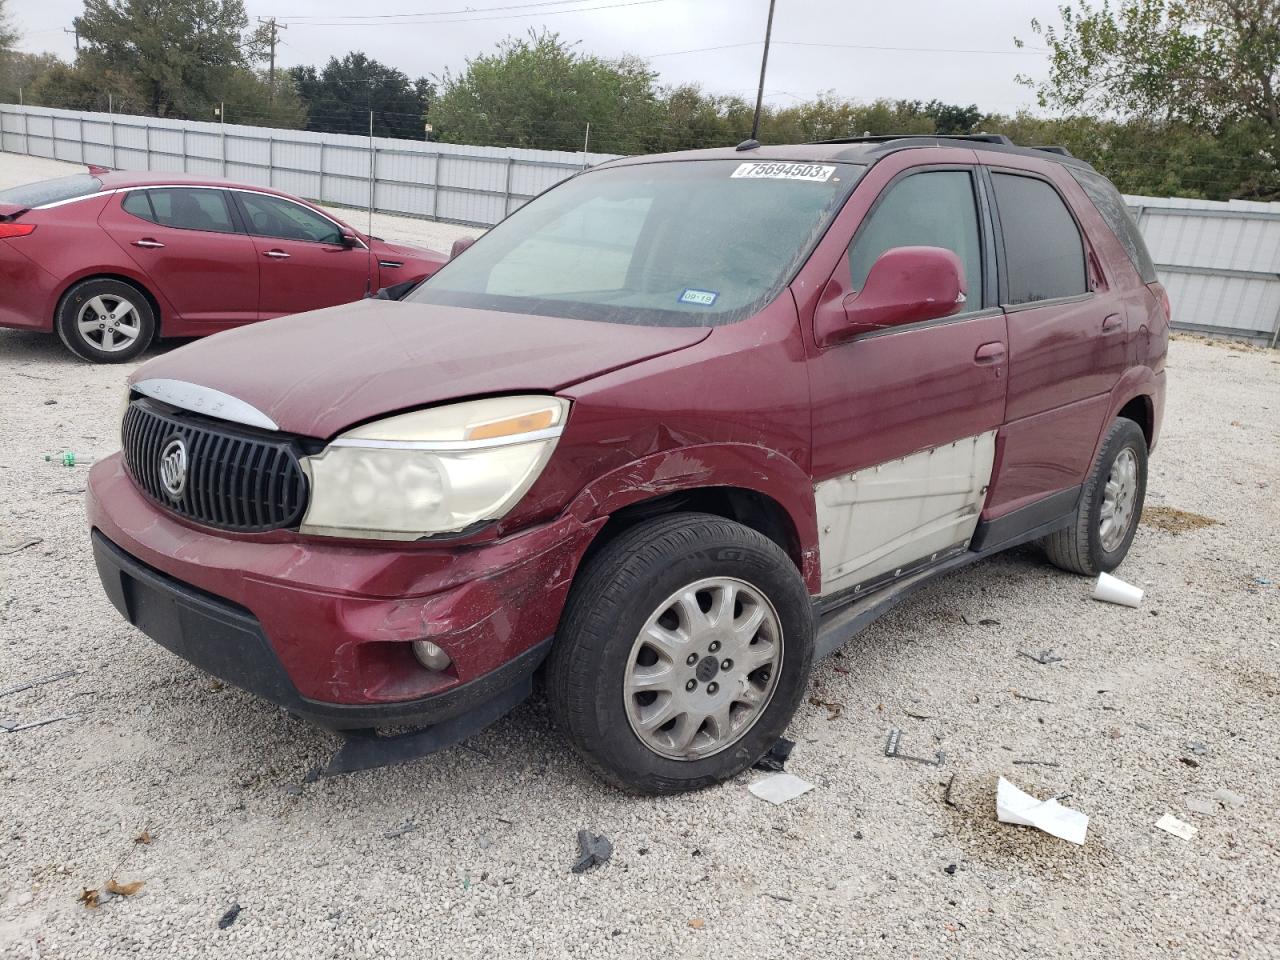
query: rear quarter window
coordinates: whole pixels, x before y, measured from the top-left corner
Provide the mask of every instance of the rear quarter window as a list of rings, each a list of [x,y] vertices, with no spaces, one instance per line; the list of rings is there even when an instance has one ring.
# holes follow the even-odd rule
[[[1094,171],[1068,166],[1067,169],[1093,203],[1099,213],[1120,242],[1144,283],[1157,282],[1157,270],[1139,230],[1119,190],[1104,177]]]
[[[99,192],[102,187],[102,181],[90,174],[79,174],[13,187],[0,192],[0,203],[19,205],[30,208],[90,195]]]

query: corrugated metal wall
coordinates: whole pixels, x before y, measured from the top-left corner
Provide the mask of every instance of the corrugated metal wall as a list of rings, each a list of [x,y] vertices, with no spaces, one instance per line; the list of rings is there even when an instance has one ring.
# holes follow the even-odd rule
[[[273,187],[322,203],[368,208],[372,178],[374,209],[383,212],[485,226],[493,224],[543,190],[585,166],[611,159],[611,155],[470,146],[374,138],[372,151],[367,137],[96,113],[0,104],[0,150],[125,169],[187,172]]]
[[[611,155],[482,147],[374,138],[372,154],[366,137],[94,113],[0,104],[0,150],[120,168],[197,173],[274,187],[318,202],[362,208],[369,204],[372,173],[374,208],[381,212],[485,226],[493,225],[533,196],[585,166],[611,159]],[[1174,326],[1274,343],[1280,330],[1280,203],[1218,202],[1127,196],[1174,306]]]
[[[1280,203],[1230,202],[1126,196],[1173,303],[1175,327],[1247,338],[1274,344],[1280,327]]]

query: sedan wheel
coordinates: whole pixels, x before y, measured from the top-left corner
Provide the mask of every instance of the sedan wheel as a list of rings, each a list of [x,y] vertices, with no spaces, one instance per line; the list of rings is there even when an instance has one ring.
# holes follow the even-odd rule
[[[82,359],[100,363],[118,363],[132,360],[144,351],[155,335],[157,325],[155,313],[149,300],[139,288],[119,280],[100,278],[79,282],[62,297],[55,318],[55,329],[65,346]]]
[[[124,297],[105,294],[91,298],[82,305],[77,316],[77,327],[80,334],[86,341],[106,352],[116,352],[126,350],[134,344],[141,332],[141,327],[136,305]]]

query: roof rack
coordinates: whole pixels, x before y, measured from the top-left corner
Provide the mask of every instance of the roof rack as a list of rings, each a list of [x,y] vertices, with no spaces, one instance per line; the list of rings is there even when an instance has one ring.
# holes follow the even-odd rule
[[[1065,157],[1072,158],[1075,156],[1066,147],[1059,145],[1034,145],[1029,148],[1032,149]]]
[[[948,143],[959,145],[967,145],[976,150],[1007,153],[1044,159],[1052,158],[1064,164],[1092,169],[1091,165],[1073,156],[1065,147],[1051,145],[1027,147],[1017,146],[1007,135],[980,133],[975,134],[907,134],[836,138],[812,142],[816,144],[833,144],[865,147],[867,154],[882,155],[904,149],[935,147]]]
[[[834,138],[814,141],[813,143],[831,144],[882,143],[906,139],[925,139],[948,140],[997,144],[1008,146],[1016,146],[1010,138],[1002,134],[934,134],[904,133],[900,134]]]

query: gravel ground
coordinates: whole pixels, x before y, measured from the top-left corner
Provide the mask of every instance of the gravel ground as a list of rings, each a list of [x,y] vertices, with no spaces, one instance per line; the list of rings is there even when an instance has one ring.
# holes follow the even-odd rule
[[[1280,354],[1182,339],[1173,343],[1164,437],[1153,460],[1148,504],[1191,511],[1217,523],[1143,525],[1120,575],[1148,590],[1139,610],[1091,602],[1089,581],[1054,570],[1030,547],[980,564],[925,589],[816,669],[812,694],[842,709],[805,704],[788,732],[799,743],[788,768],[816,785],[808,795],[776,808],[747,793],[755,773],[692,796],[638,800],[597,784],[557,737],[541,700],[533,700],[464,745],[411,764],[306,784],[303,776],[331,753],[336,740],[200,673],[125,626],[102,593],[89,555],[82,503],[85,472],[43,460],[65,448],[93,457],[113,451],[124,368],[81,365],[52,338],[0,330],[0,551],[37,538],[40,543],[0,558],[0,688],[74,668],[76,676],[0,698],[0,719],[24,722],[74,713],[74,719],[0,735],[0,957],[206,957],[647,957],[1279,957],[1280,674],[1276,620],[1280,612]],[[995,781],[1000,774],[1039,796],[1071,794],[1064,802],[1092,817],[1083,847],[994,820]],[[582,875],[570,874],[580,827],[606,834],[616,847],[611,862]],[[919,756],[946,751],[941,770],[882,755],[889,729],[903,729],[902,750]],[[144,887],[90,910],[77,898],[111,879]],[[1189,841],[1153,828],[1166,811],[1198,827]],[[1064,659],[1046,666],[1018,654],[1048,649]],[[1239,805],[1205,804],[1220,787],[1239,795]],[[227,929],[218,921],[234,903],[243,909]]]

